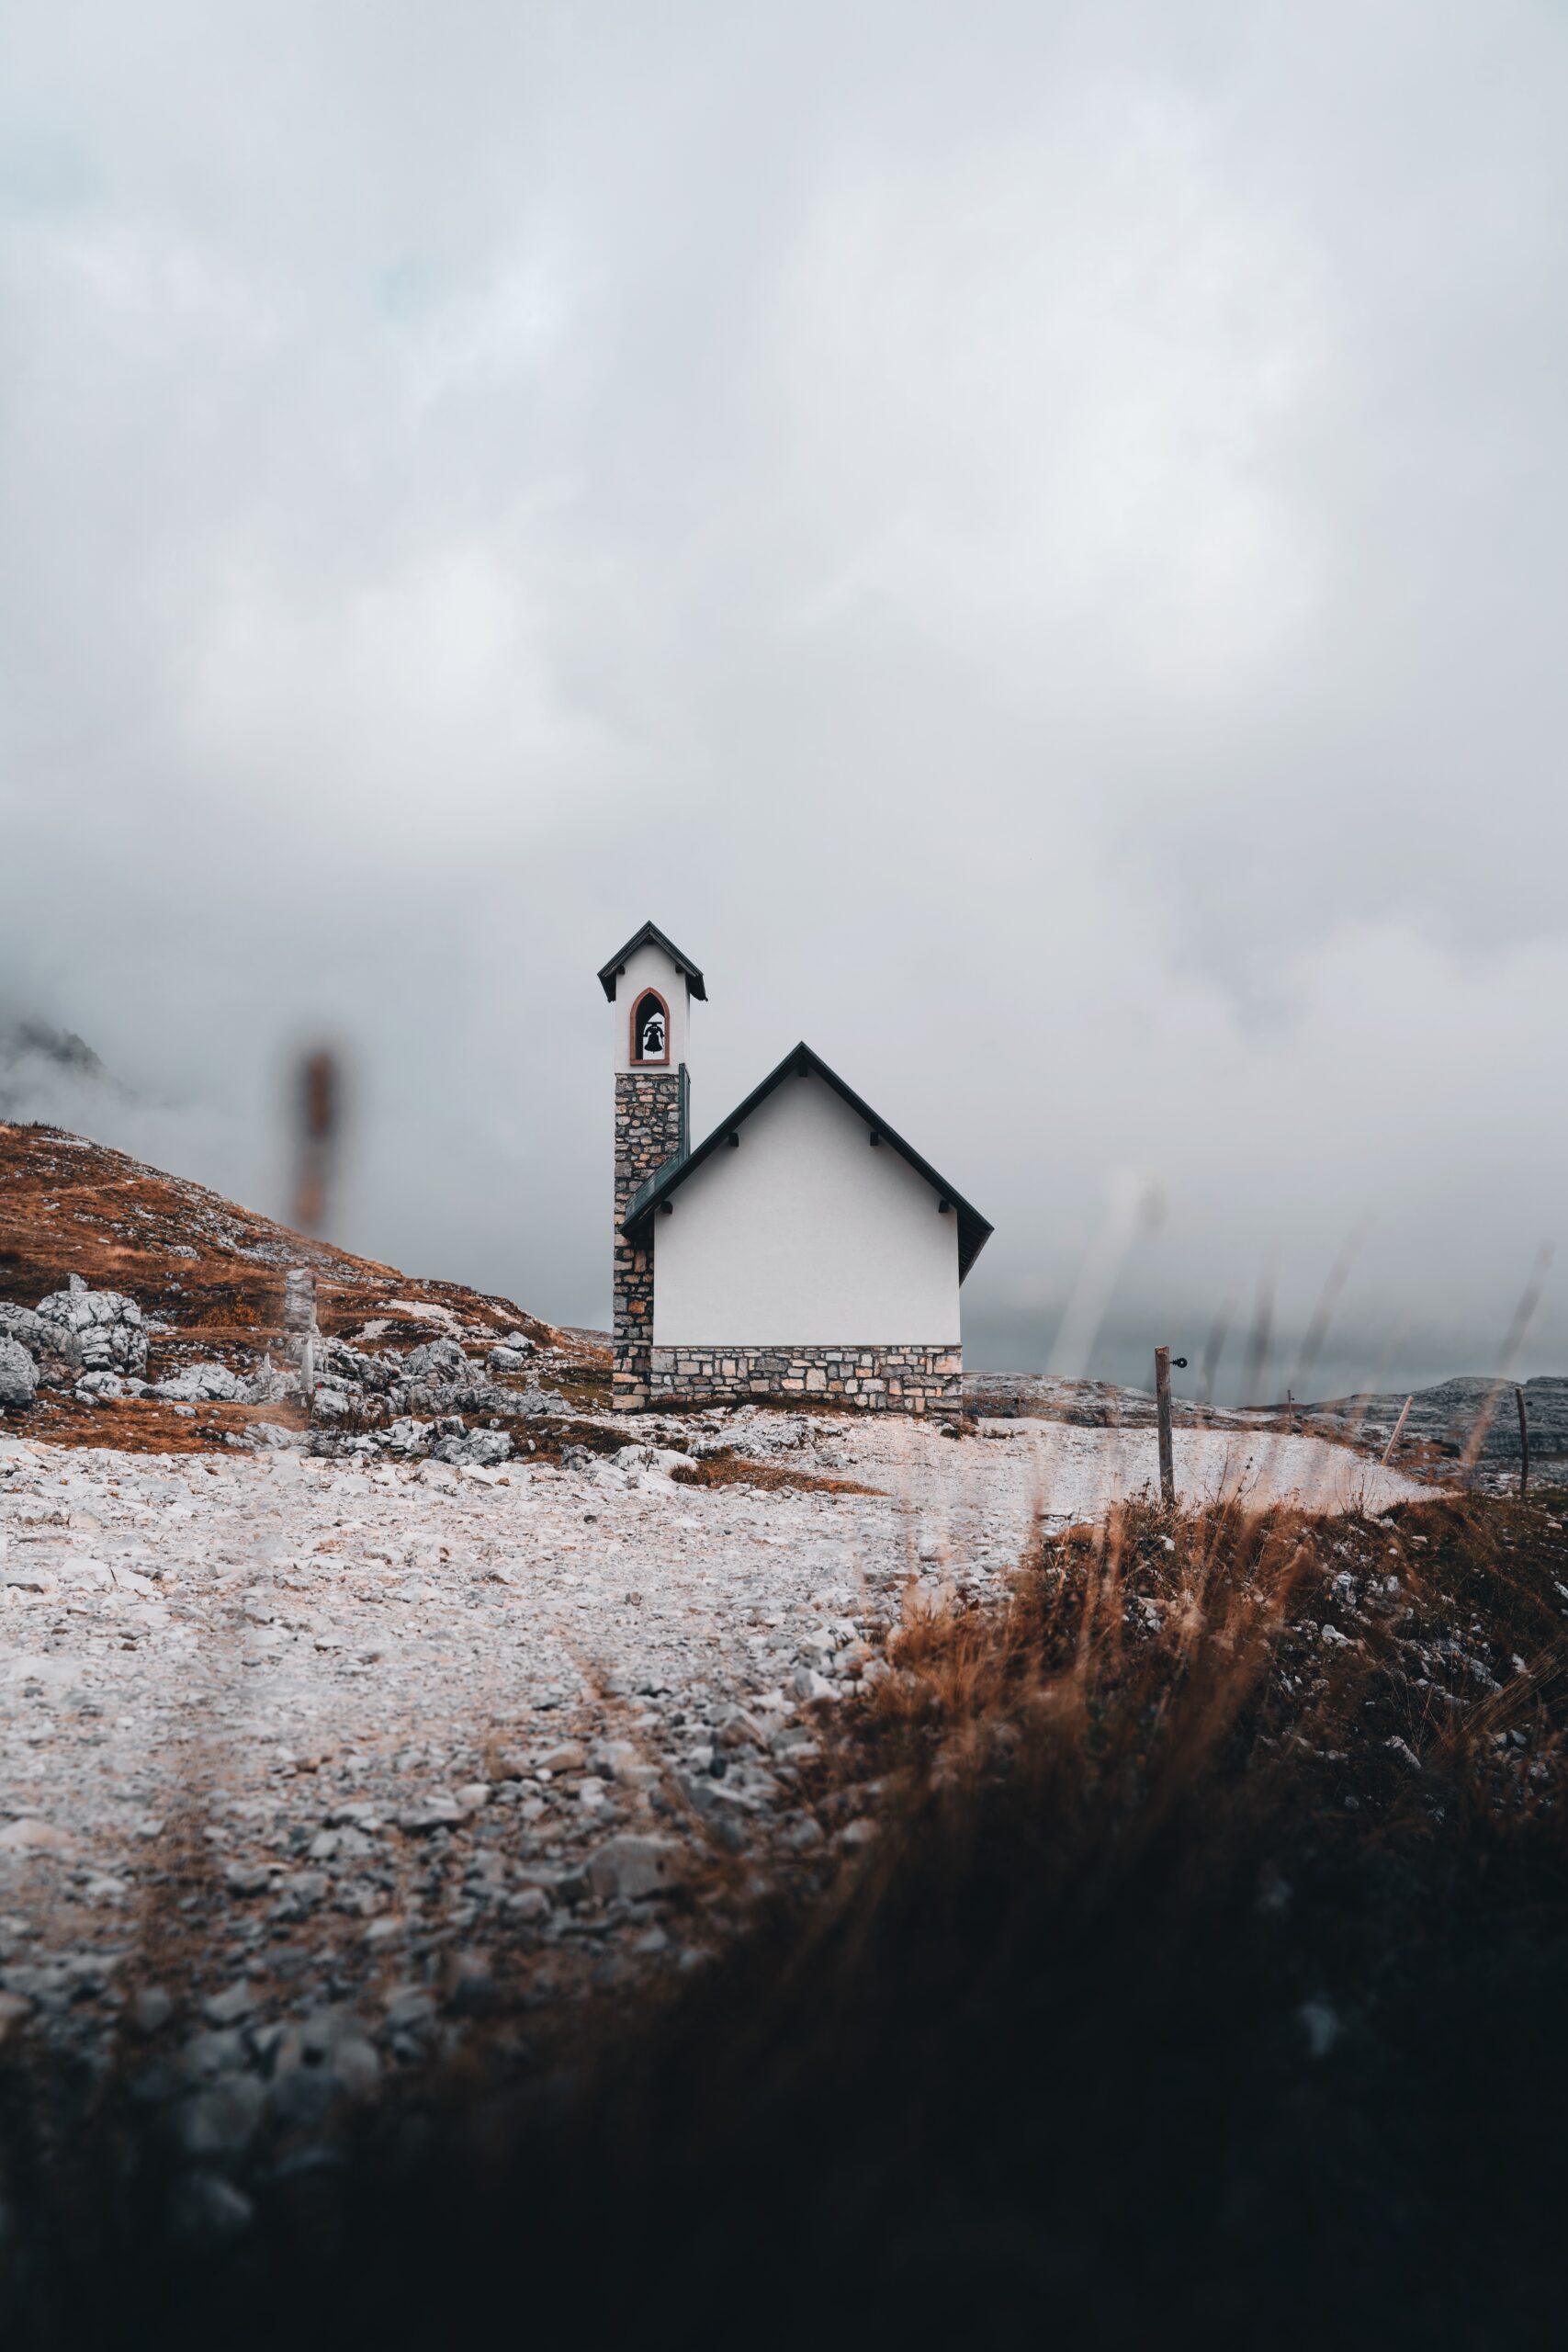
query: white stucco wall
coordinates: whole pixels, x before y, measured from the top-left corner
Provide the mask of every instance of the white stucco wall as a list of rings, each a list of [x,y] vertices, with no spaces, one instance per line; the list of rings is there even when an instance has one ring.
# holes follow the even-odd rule
[[[721,1145],[675,1193],[671,1214],[655,1216],[654,1345],[956,1344],[960,1335],[956,1214],[939,1214],[937,1194],[900,1155],[886,1145],[871,1148],[865,1124],[819,1078],[791,1075],[742,1126],[738,1148]]]
[[[615,1038],[615,1067],[618,1072],[639,1067],[631,1058],[631,1012],[643,990],[649,986],[659,991],[669,1007],[671,1045],[670,1067],[676,1069],[687,1057],[690,1000],[687,983],[669,956],[651,942],[647,942],[628,960],[624,978],[617,979],[615,996],[610,1009]]]

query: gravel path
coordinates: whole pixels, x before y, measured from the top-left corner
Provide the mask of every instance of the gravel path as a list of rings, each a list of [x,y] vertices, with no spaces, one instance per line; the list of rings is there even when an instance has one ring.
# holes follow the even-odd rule
[[[957,1442],[925,1427],[755,1412],[728,1421],[644,1423],[620,1460],[493,1473],[434,1464],[364,1470],[292,1453],[147,1457],[0,1440],[0,2037],[33,2012],[84,2045],[116,2032],[127,2008],[149,2034],[205,2000],[205,2030],[185,2044],[170,2091],[190,2102],[213,2073],[276,2068],[282,2021],[304,2001],[328,2016],[360,2079],[483,2007],[498,1967],[538,1997],[623,1983],[649,1964],[700,1965],[736,1856],[798,1869],[872,1834],[854,1800],[807,1804],[819,1713],[871,1669],[909,1578],[983,1593],[1016,1564],[1038,1509],[1055,1520],[1084,1518],[1153,1474],[1151,1436],[1013,1421]],[[1319,1441],[1179,1432],[1176,1463],[1183,1494],[1298,1492],[1317,1507],[1377,1506],[1424,1491]],[[667,1443],[706,1436],[805,1476],[857,1479],[874,1494],[675,1484]]]

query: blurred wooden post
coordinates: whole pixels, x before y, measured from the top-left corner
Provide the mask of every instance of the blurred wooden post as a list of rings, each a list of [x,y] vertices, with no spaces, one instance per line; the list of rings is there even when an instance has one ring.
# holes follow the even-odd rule
[[[1155,1351],[1155,1365],[1160,1480],[1162,1502],[1168,1507],[1174,1506],[1176,1496],[1173,1458],[1170,1377],[1170,1351],[1168,1346],[1159,1346]]]
[[[309,1054],[300,1065],[298,1103],[299,1121],[299,1162],[295,1214],[298,1228],[314,1234],[325,1226],[334,1148],[339,1122],[340,1086],[335,1057],[324,1047]]]
[[[1527,1491],[1529,1464],[1529,1453],[1525,1396],[1523,1386],[1516,1384],[1516,1396],[1521,1446],[1520,1498],[1524,1500]]]
[[[1384,1465],[1388,1463],[1402,1432],[1413,1401],[1413,1396],[1407,1396],[1388,1442],[1382,1459]]]

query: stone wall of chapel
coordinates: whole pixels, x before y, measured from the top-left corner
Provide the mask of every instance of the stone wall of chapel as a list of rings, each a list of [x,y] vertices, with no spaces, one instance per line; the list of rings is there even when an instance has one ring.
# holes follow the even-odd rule
[[[788,1405],[810,1399],[866,1411],[955,1415],[963,1408],[962,1351],[954,1345],[735,1347],[654,1346],[649,1358],[648,1401],[664,1407],[765,1401]]]

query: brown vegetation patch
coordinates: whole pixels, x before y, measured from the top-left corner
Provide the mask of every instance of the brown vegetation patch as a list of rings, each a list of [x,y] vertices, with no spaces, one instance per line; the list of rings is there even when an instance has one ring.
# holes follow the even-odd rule
[[[229,1437],[247,1440],[257,1420],[298,1430],[306,1426],[304,1414],[297,1406],[279,1404],[261,1406],[202,1403],[189,1415],[181,1415],[174,1404],[148,1396],[91,1405],[77,1400],[72,1393],[44,1391],[28,1412],[0,1412],[0,1432],[69,1448],[98,1448],[141,1453],[235,1452]]]
[[[814,1475],[778,1464],[752,1459],[728,1447],[701,1455],[689,1464],[677,1465],[671,1474],[677,1484],[708,1487],[746,1486],[763,1490],[787,1489],[843,1494],[874,1495],[883,1491],[852,1480]]]

